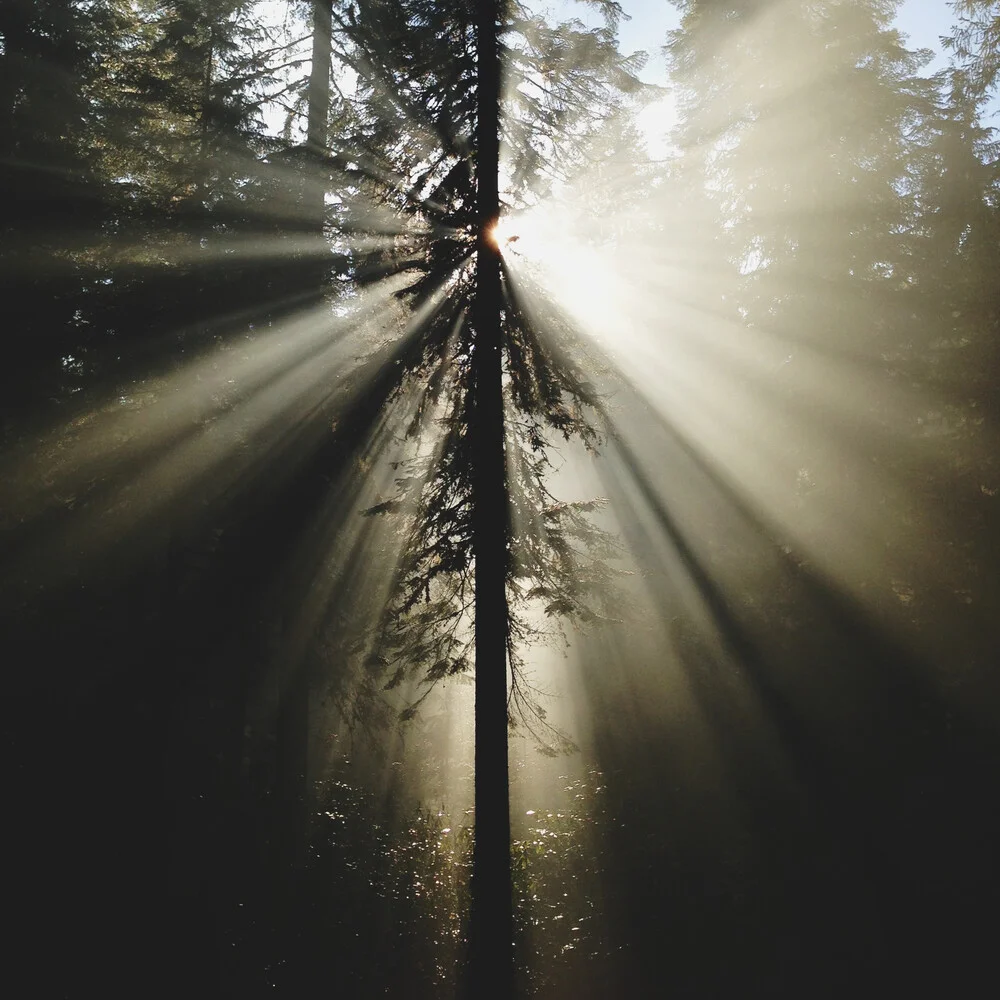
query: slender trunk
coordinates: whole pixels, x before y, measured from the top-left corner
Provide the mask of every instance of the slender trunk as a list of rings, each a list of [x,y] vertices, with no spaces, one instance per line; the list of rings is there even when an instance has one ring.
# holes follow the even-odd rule
[[[209,34],[202,81],[202,89],[200,119],[199,157],[202,173],[202,181],[203,187],[207,187],[207,167],[209,155],[209,141],[212,115],[211,111],[212,91],[214,68],[215,24],[210,24],[209,29]]]
[[[213,127],[212,88],[215,65],[215,26],[212,22],[208,28],[208,37],[204,52],[204,63],[201,76],[201,90],[196,160],[193,166],[193,183],[189,209],[196,227],[198,237],[206,236],[209,228],[207,203],[212,192],[211,171],[212,166],[211,143]],[[197,30],[197,18],[191,24],[192,30]]]
[[[473,318],[475,341],[473,360],[474,404],[472,433],[475,439],[474,503],[475,609],[475,830],[470,931],[470,995],[478,997],[508,997],[512,989],[512,919],[508,761],[507,666],[508,611],[506,595],[507,555],[506,487],[502,382],[501,287],[500,255],[490,233],[499,215],[498,169],[500,81],[498,51],[498,21],[501,5],[495,0],[481,0],[477,5],[478,93],[477,156],[477,210],[479,227],[477,253],[477,287]]]
[[[324,225],[326,185],[324,181],[325,171],[321,164],[328,154],[328,125],[331,89],[330,84],[332,61],[332,0],[313,0],[313,15],[312,63],[308,87],[307,147],[309,160],[305,196],[306,228],[310,231],[322,235]]]
[[[281,655],[279,664],[279,703],[276,739],[277,743],[278,825],[279,861],[285,870],[299,868],[304,860],[308,832],[308,737],[311,679],[304,664],[298,658]],[[315,0],[313,7],[312,67],[308,84],[307,161],[304,171],[301,212],[303,228],[321,240],[324,228],[326,184],[321,160],[326,153],[330,97],[332,0]],[[308,293],[318,301],[323,297],[328,268],[321,255],[311,253],[300,269],[300,277]],[[278,646],[285,647],[284,637]]]

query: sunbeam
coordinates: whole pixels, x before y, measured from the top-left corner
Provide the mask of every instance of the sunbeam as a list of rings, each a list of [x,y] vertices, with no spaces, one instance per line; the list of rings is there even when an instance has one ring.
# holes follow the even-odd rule
[[[705,464],[720,471],[728,485],[788,549],[807,559],[834,585],[897,631],[908,631],[908,579],[921,578],[942,597],[960,588],[964,569],[955,526],[944,510],[913,508],[912,475],[940,476],[951,462],[945,442],[915,432],[929,412],[947,407],[944,391],[934,386],[907,384],[876,368],[877,340],[869,347],[851,337],[818,341],[807,328],[801,337],[783,326],[749,325],[720,298],[714,302],[700,291],[705,276],[677,261],[684,232],[630,231],[627,223],[602,240],[599,222],[588,216],[595,179],[587,173],[554,198],[500,222],[496,235],[510,275],[543,333],[551,328],[552,310],[594,346],[603,362],[594,368],[614,427],[622,383],[640,394],[648,409],[681,435]],[[871,606],[882,599],[861,590],[875,579],[898,597],[893,606]],[[651,193],[654,201],[665,201],[677,191]],[[909,640],[926,649],[926,638]]]

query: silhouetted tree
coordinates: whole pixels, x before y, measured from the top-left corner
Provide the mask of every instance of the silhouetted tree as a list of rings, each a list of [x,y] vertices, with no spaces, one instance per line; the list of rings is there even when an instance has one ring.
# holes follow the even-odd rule
[[[552,432],[596,446],[599,437],[586,410],[597,402],[579,367],[542,341],[513,296],[493,231],[501,212],[500,169],[501,143],[509,150],[509,198],[537,197],[584,146],[584,141],[616,107],[622,92],[637,92],[636,63],[621,59],[614,46],[615,4],[601,5],[608,20],[595,30],[573,21],[551,28],[519,6],[480,4],[475,7],[371,2],[334,11],[334,52],[359,76],[358,99],[340,102],[330,164],[341,184],[346,232],[382,237],[380,249],[358,253],[346,241],[344,274],[362,283],[400,274],[406,282],[397,294],[415,309],[430,310],[395,393],[417,390],[419,402],[405,436],[430,442],[426,452],[404,460],[397,493],[367,513],[405,515],[407,535],[394,591],[366,663],[393,689],[414,672],[426,686],[476,666],[476,824],[471,935],[473,989],[510,989],[512,935],[507,758],[507,726],[522,713],[530,725],[543,717],[521,674],[519,644],[538,631],[521,609],[534,602],[549,617],[596,618],[611,572],[603,567],[609,544],[586,520],[593,503],[560,503],[545,489],[548,437]],[[443,441],[433,441],[432,420],[443,429]],[[507,101],[500,92],[501,67],[506,74]]]

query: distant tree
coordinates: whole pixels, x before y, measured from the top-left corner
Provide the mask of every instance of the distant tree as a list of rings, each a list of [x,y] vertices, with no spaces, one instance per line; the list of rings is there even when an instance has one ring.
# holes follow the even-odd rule
[[[691,181],[716,208],[717,225],[732,267],[740,272],[730,297],[739,314],[735,324],[760,332],[760,350],[774,352],[770,364],[776,371],[765,403],[777,423],[768,430],[784,442],[777,461],[787,494],[837,497],[836,504],[866,508],[862,493],[866,477],[847,442],[859,440],[859,425],[886,427],[886,414],[861,408],[838,414],[837,442],[824,452],[820,442],[834,436],[798,412],[796,366],[820,355],[865,370],[865,377],[885,385],[893,378],[883,361],[911,336],[904,317],[916,260],[912,249],[920,206],[912,173],[925,154],[919,135],[936,106],[935,85],[918,74],[924,55],[908,51],[891,23],[895,5],[882,2],[798,4],[777,1],[748,4],[684,3],[682,27],[672,36],[669,58],[682,91],[683,123],[676,134],[685,159],[697,165]],[[782,505],[775,478],[768,491]],[[870,396],[875,408],[881,393]]]
[[[995,0],[955,0],[950,4],[957,18],[957,23],[951,36],[944,39],[945,46],[952,51],[966,74],[965,84],[974,97],[983,98],[995,88],[1000,68],[1000,4]]]

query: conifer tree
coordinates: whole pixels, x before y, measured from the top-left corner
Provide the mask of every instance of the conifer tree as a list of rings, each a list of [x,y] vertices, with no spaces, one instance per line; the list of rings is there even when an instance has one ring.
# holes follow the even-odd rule
[[[510,164],[506,199],[536,198],[573,165],[594,133],[640,85],[634,74],[641,63],[620,57],[613,40],[618,7],[601,3],[606,20],[596,29],[574,21],[551,27],[521,6],[370,2],[333,8],[333,56],[357,75],[357,91],[334,100],[328,166],[339,202],[335,224],[346,233],[340,273],[358,285],[393,276],[403,283],[395,295],[423,318],[403,345],[397,376],[386,385],[385,404],[416,388],[418,404],[404,435],[417,442],[439,424],[444,438],[432,451],[403,459],[396,493],[366,513],[403,519],[406,538],[395,587],[366,652],[366,669],[380,671],[387,690],[416,678],[424,693],[402,713],[408,718],[437,681],[474,669],[476,682],[476,826],[472,884],[470,989],[509,991],[512,972],[507,728],[519,719],[549,744],[560,736],[549,729],[521,671],[523,644],[539,632],[530,612],[592,621],[602,616],[612,571],[606,564],[610,543],[588,520],[594,501],[560,503],[546,489],[549,441],[554,434],[598,446],[598,401],[581,368],[563,347],[542,341],[510,286],[494,231],[502,210],[500,168],[502,147]]]

